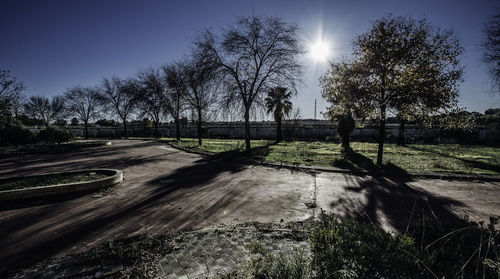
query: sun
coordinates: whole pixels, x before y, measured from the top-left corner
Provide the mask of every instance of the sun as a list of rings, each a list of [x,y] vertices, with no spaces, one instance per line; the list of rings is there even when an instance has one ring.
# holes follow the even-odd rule
[[[310,50],[309,52],[311,56],[315,61],[320,62],[324,62],[328,59],[330,55],[330,51],[329,47],[327,43],[321,40],[319,40],[311,44]]]

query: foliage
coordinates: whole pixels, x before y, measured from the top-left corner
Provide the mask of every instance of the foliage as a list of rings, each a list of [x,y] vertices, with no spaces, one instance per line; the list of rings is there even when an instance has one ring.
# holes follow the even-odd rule
[[[422,262],[440,278],[498,278],[500,272],[496,267],[500,262],[500,232],[494,228],[498,222],[498,217],[494,218],[492,217],[489,224],[485,226],[484,221],[478,224],[465,219],[461,220],[459,223],[447,221],[438,221],[425,218],[412,227],[408,233],[415,241],[415,247],[418,247],[420,251]]]
[[[62,143],[70,141],[73,137],[71,133],[57,129],[58,128],[50,127],[50,126],[45,129],[40,131],[38,135],[37,136],[37,141],[42,142],[46,144],[53,143]]]
[[[35,135],[27,129],[22,126],[19,122],[13,120],[9,120],[3,119],[5,120],[0,120],[0,146],[5,146],[12,145],[16,146],[30,144],[35,141]]]
[[[267,97],[265,98],[265,102],[267,110],[267,113],[273,113],[275,121],[277,122],[277,136],[276,141],[282,141],[281,131],[281,127],[283,118],[289,116],[292,110],[292,104],[290,100],[292,96],[292,92],[287,92],[287,89],[283,87],[276,87],[271,89],[268,93]]]
[[[459,57],[463,51],[458,40],[451,31],[443,32],[439,29],[430,25],[425,19],[417,21],[411,18],[387,16],[373,22],[372,29],[356,38],[354,42],[354,57],[351,61],[345,59],[332,64],[330,70],[321,80],[323,91],[323,97],[332,104],[327,115],[331,117],[348,112],[361,119],[369,117],[379,121],[379,150],[377,156],[377,164],[382,164],[383,145],[385,138],[385,122],[388,112],[396,112],[400,118],[408,120],[425,119],[433,115],[456,107],[458,94],[457,86],[462,76],[462,69],[459,64]]]
[[[318,222],[314,223],[311,232],[311,256],[296,252],[287,256],[281,255],[277,257],[270,255],[264,246],[257,242],[251,243],[248,248],[253,255],[247,267],[239,272],[245,274],[237,278],[314,278],[318,279],[329,278],[437,278],[498,278],[500,274],[500,234],[495,228],[498,219],[492,217],[488,226],[471,222],[466,219],[454,223],[450,222],[424,218],[404,234],[396,234],[384,231],[374,224],[350,219],[342,221],[322,211]]]
[[[357,222],[353,220],[346,220],[341,222],[335,217],[322,212],[319,222],[311,234],[312,265],[318,278],[336,278],[343,274],[350,275],[349,278],[423,278],[426,273],[425,269],[421,271],[417,265],[418,251],[414,246],[413,238],[403,235],[393,235],[380,229],[375,225],[368,223]]]
[[[304,254],[298,251],[294,252],[289,255],[284,255],[274,256],[263,246],[258,241],[250,244],[248,248],[253,255],[247,268],[249,274],[251,278],[262,279],[275,279],[288,278],[292,279],[311,278],[310,259]]]
[[[112,120],[104,119],[100,119],[96,121],[95,124],[98,125],[105,127],[112,127],[120,125],[116,122],[117,121],[110,119]]]

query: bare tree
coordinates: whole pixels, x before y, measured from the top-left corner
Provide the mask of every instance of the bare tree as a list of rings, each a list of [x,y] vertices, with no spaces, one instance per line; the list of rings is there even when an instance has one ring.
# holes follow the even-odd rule
[[[214,69],[205,64],[200,60],[195,59],[185,62],[182,67],[183,73],[187,88],[184,98],[189,106],[196,112],[197,120],[197,128],[198,144],[202,146],[202,124],[204,119],[207,115],[211,106],[217,101],[217,95],[216,93],[218,85]]]
[[[76,86],[66,90],[64,97],[66,110],[68,115],[76,116],[79,120],[83,122],[84,126],[84,134],[86,140],[88,137],[88,124],[91,119],[95,119],[98,115],[101,101],[98,89],[93,87],[86,87]]]
[[[121,79],[117,77],[114,77],[110,79],[104,79],[102,83],[102,87],[100,91],[100,98],[103,103],[105,108],[109,110],[121,120],[124,128],[125,138],[127,138],[127,121],[131,114],[135,111],[137,104],[137,97],[138,87],[136,82],[132,79]]]
[[[159,69],[150,68],[139,73],[138,80],[139,86],[138,107],[142,114],[142,116],[148,115],[152,119],[155,130],[155,137],[159,137],[159,124],[161,120],[164,109],[163,103],[166,92],[166,84]]]
[[[43,96],[30,96],[28,103],[25,104],[25,108],[27,112],[30,112],[34,119],[41,119],[45,121],[45,125],[48,126],[53,121],[63,116],[64,112],[64,101],[62,97],[56,96],[51,99]]]
[[[21,101],[24,96],[22,92],[25,88],[22,82],[18,81],[16,78],[11,76],[10,71],[6,70],[0,70],[0,115],[8,115],[10,118],[13,113],[18,118],[18,114],[19,106],[17,101]]]
[[[264,105],[263,99],[270,88],[278,86],[285,86],[296,92],[296,86],[302,73],[302,68],[298,61],[298,57],[303,51],[297,38],[297,25],[287,24],[281,18],[246,17],[239,20],[232,26],[222,32],[220,40],[211,31],[206,31],[195,41],[195,53],[206,64],[214,65],[226,78],[227,89],[222,101],[227,104],[237,103],[244,113],[246,150],[250,151],[250,112],[255,105]]]
[[[497,14],[490,18],[490,22],[486,25],[484,29],[485,37],[482,46],[484,51],[483,56],[483,61],[488,64],[488,69],[492,79],[492,84],[497,90],[500,89],[500,14]]]
[[[176,139],[180,141],[180,118],[185,106],[184,101],[184,97],[187,92],[187,86],[184,75],[182,65],[178,64],[173,64],[163,67],[163,72],[167,87],[166,93],[163,102],[164,106],[168,112],[172,117],[176,126]]]

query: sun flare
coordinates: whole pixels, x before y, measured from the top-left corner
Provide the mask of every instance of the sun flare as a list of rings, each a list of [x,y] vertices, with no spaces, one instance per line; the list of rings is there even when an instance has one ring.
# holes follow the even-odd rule
[[[327,60],[329,57],[330,53],[329,47],[327,43],[320,40],[320,41],[315,42],[311,45],[310,52],[311,57],[315,60],[319,62],[323,62]]]

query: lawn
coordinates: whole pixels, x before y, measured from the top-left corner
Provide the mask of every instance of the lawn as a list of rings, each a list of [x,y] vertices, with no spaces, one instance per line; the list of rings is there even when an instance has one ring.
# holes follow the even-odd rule
[[[397,169],[413,173],[434,172],[477,174],[500,174],[500,148],[494,147],[452,144],[441,144],[437,145],[423,144],[410,144],[406,146],[399,146],[395,144],[387,143],[384,147],[384,163],[386,168]],[[275,144],[271,141],[263,140],[252,140],[252,148],[256,148],[252,154],[255,159],[263,160],[267,162],[322,166],[335,166],[343,168],[376,170],[377,168],[374,163],[377,155],[377,143],[352,142],[351,146],[355,154],[349,160],[342,160],[340,144],[334,143],[299,141],[285,142]],[[194,148],[216,153],[238,150],[244,151],[244,140],[215,139],[203,139],[203,145],[199,147],[196,139],[183,139],[176,144],[189,148]]]

